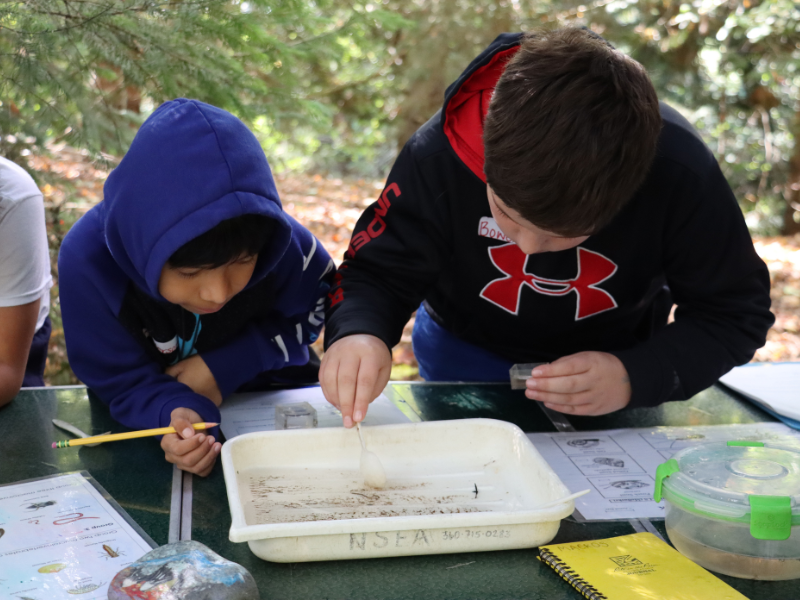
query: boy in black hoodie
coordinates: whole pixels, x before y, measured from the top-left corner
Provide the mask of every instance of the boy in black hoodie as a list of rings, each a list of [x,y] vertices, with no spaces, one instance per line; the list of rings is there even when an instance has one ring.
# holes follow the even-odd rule
[[[380,199],[361,216],[329,297],[326,348],[319,377],[327,399],[342,410],[345,427],[363,419],[369,404],[387,384],[391,368],[390,348],[398,342],[404,325],[415,308],[414,348],[424,379],[444,381],[506,381],[513,363],[546,362],[528,378],[526,396],[567,414],[594,415],[692,397],[733,367],[748,361],[763,343],[771,323],[768,270],[756,254],[739,207],[711,152],[684,118],[659,101],[644,68],[587,30],[566,29],[538,35],[501,34],[447,90],[444,108],[414,134],[397,159]],[[666,324],[672,303],[677,304],[674,323]]]

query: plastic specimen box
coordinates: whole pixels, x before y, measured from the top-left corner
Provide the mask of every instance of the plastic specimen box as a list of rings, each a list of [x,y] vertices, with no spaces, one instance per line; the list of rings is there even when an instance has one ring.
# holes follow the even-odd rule
[[[515,364],[511,367],[510,372],[511,389],[526,389],[526,380],[530,378],[532,370],[536,367],[547,363],[525,363],[523,364]]]
[[[307,402],[277,405],[275,408],[275,429],[299,429],[312,428],[316,427],[318,423],[316,410]]]

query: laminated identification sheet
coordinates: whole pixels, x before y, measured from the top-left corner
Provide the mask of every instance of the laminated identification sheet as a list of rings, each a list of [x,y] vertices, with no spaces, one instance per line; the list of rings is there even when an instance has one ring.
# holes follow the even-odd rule
[[[0,487],[0,598],[39,600],[66,600],[77,596],[86,600],[106,600],[109,584],[116,573],[151,550],[153,546],[105,498],[82,473],[70,473]]]
[[[590,493],[575,500],[576,508],[586,520],[604,520],[664,517],[664,501],[657,503],[653,499],[656,468],[682,448],[703,443],[737,440],[781,442],[788,445],[800,445],[800,434],[782,423],[769,422],[752,424],[640,428],[583,432],[531,433],[526,435],[572,493],[591,488]]]
[[[220,427],[227,440],[245,433],[275,430],[275,407],[280,404],[288,404],[308,402],[317,412],[318,427],[337,427],[342,425],[342,418],[340,412],[326,400],[319,386],[269,392],[262,392],[235,394],[226,399],[220,409],[222,418]],[[366,426],[402,423],[406,423],[411,420],[385,396],[382,394],[370,404],[366,417],[362,423]]]

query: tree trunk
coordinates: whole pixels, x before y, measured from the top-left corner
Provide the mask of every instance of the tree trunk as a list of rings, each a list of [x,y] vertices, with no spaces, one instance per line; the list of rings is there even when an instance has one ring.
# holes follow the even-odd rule
[[[788,178],[784,194],[786,202],[786,206],[784,214],[784,220],[782,233],[785,235],[792,235],[800,233],[800,134],[800,110],[795,114],[795,136],[794,153],[790,160],[790,165]]]

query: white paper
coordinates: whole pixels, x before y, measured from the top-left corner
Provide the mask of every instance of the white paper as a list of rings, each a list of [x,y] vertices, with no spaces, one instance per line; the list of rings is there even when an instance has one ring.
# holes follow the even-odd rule
[[[275,429],[275,405],[306,402],[312,405],[317,412],[318,427],[333,427],[342,426],[341,413],[326,400],[319,386],[304,388],[266,392],[235,394],[226,399],[220,410],[222,419],[220,427],[227,440],[246,433],[262,431],[270,431]],[[382,394],[370,404],[366,417],[361,423],[366,426],[403,423],[411,420],[384,395]]]
[[[735,368],[721,378],[720,382],[734,390],[769,408],[776,413],[800,421],[800,363],[759,363]]]
[[[0,598],[43,600],[65,600],[79,596],[86,600],[106,600],[109,583],[118,572],[150,551],[151,547],[105,499],[93,485],[78,472],[49,478],[0,487]]]
[[[781,423],[765,423],[707,426],[637,428],[586,432],[528,433],[528,437],[563,482],[573,493],[589,488],[592,492],[575,500],[576,508],[586,520],[604,520],[664,517],[664,501],[657,503],[653,500],[656,468],[682,448],[704,443],[737,440],[764,441],[780,441],[787,444],[800,446],[800,433]]]

